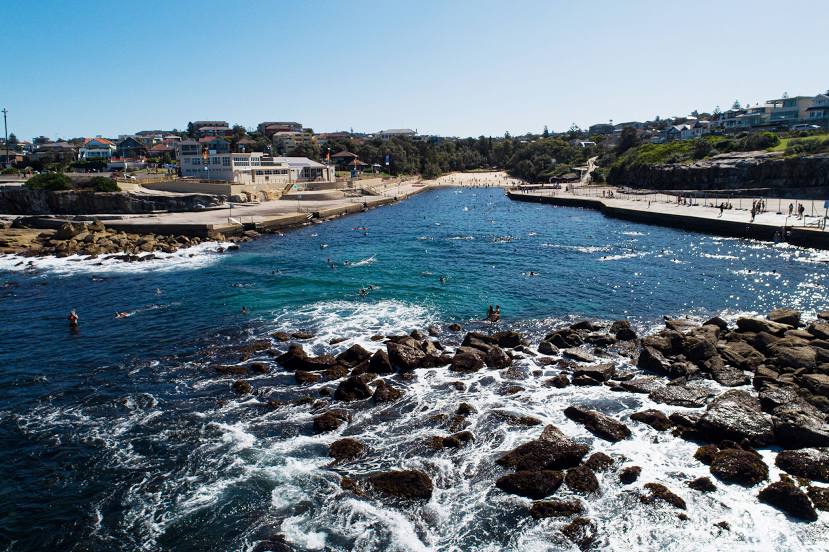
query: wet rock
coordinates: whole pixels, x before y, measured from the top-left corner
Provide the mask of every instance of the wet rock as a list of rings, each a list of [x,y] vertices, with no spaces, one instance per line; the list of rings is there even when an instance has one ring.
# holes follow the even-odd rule
[[[458,332],[462,331],[462,325],[457,323],[453,323],[448,326],[449,330],[453,332]]]
[[[610,333],[614,335],[617,340],[624,341],[629,341],[637,339],[637,334],[632,328],[630,324],[627,320],[619,320],[612,323],[610,329]]]
[[[572,380],[572,384],[578,386],[599,386],[603,385],[603,383],[588,376],[582,375],[574,376]]]
[[[379,380],[376,387],[373,396],[374,403],[391,402],[398,400],[402,395],[402,391],[383,380]]]
[[[586,550],[591,547],[598,535],[596,524],[592,520],[582,517],[578,517],[568,524],[561,528],[561,532],[572,542],[578,546],[580,550]]]
[[[254,362],[249,365],[250,371],[256,373],[261,374],[265,374],[269,372],[269,368],[268,365],[262,362]]]
[[[497,460],[498,464],[503,466],[521,470],[563,469],[577,466],[588,452],[589,448],[570,439],[553,426],[549,424],[539,438],[520,445]]]
[[[641,496],[641,501],[647,504],[652,504],[659,500],[680,509],[686,509],[686,504],[684,500],[662,484],[656,483],[645,483],[644,488],[649,491],[649,494]]]
[[[780,323],[760,318],[743,317],[738,319],[736,323],[740,332],[752,332],[756,333],[765,332],[772,335],[782,336],[786,330],[793,329],[790,325]]]
[[[693,457],[702,463],[710,466],[712,464],[714,457],[719,450],[719,447],[716,445],[707,444],[709,445],[704,445],[698,448],[695,453]]]
[[[251,552],[294,552],[295,549],[287,543],[285,535],[276,534],[274,535],[270,535],[262,541],[258,542]]]
[[[721,330],[727,330],[728,326],[727,322],[719,316],[715,316],[703,323],[703,327],[709,325],[718,327]]]
[[[645,376],[643,377],[634,378],[626,381],[622,381],[619,383],[620,387],[629,392],[636,393],[647,394],[656,389],[662,386],[660,379],[654,376]]]
[[[282,331],[278,331],[271,334],[271,336],[276,340],[282,342],[286,342],[290,340],[291,339],[290,335],[286,332]]]
[[[241,395],[250,393],[252,389],[251,384],[243,380],[238,380],[233,383],[231,387],[234,392]]]
[[[829,374],[809,374],[802,377],[803,386],[805,387],[814,393],[823,397],[829,397]]]
[[[336,356],[337,361],[341,364],[349,367],[353,367],[371,358],[372,354],[359,344],[355,344],[350,347]]]
[[[461,431],[443,438],[442,439],[442,446],[445,448],[460,448],[466,444],[474,441],[474,435],[469,431]]]
[[[214,367],[215,371],[221,374],[234,374],[239,375],[247,373],[247,369],[245,366],[233,365],[220,365]]]
[[[312,332],[305,330],[301,330],[293,333],[291,336],[293,339],[302,340],[307,340],[313,338],[314,334]]]
[[[637,480],[640,476],[642,469],[638,466],[628,466],[619,471],[619,477],[620,481],[624,484],[631,484]]]
[[[431,480],[428,475],[418,470],[403,470],[399,471],[389,471],[370,474],[367,479],[373,489],[384,494],[396,497],[410,499],[430,499],[432,495],[433,485]]]
[[[371,357],[369,361],[369,370],[377,374],[390,374],[394,372],[394,370],[392,366],[386,350],[378,349]]]
[[[477,371],[483,368],[484,363],[481,357],[477,355],[469,353],[457,353],[453,358],[449,369],[454,372],[459,372],[468,373]]]
[[[339,364],[326,369],[322,373],[325,380],[330,381],[334,381],[349,376],[349,371],[347,367]],[[355,372],[353,375],[358,375],[358,374],[355,368]]]
[[[510,412],[498,410],[494,410],[490,413],[498,419],[511,425],[520,426],[534,426],[542,424],[541,420],[535,417],[527,415],[521,415]]]
[[[570,419],[582,424],[592,433],[597,436],[612,442],[616,442],[625,439],[631,435],[631,433],[627,426],[616,420],[598,412],[585,409],[580,407],[570,406],[564,410],[564,414]]]
[[[523,470],[511,474],[505,475],[496,480],[496,487],[507,493],[522,496],[533,499],[539,499],[544,498],[554,493],[560,486],[564,478],[560,471],[552,470],[527,471]]]
[[[671,370],[669,361],[661,352],[654,347],[643,345],[637,361],[637,366],[643,370],[665,375],[670,373]]]
[[[512,363],[512,359],[500,346],[493,346],[486,353],[484,361],[487,367],[493,369],[501,369],[509,367]]]
[[[313,419],[313,424],[315,433],[321,433],[335,430],[348,421],[349,417],[346,411],[334,409],[323,413]]]
[[[459,404],[458,408],[456,410],[456,415],[467,416],[478,412],[476,408],[468,403],[464,402]]]
[[[807,493],[815,508],[822,511],[829,511],[829,488],[813,486],[807,486]]]
[[[563,351],[563,356],[574,360],[578,362],[588,363],[593,362],[597,359],[586,350],[579,348],[570,348]]]
[[[608,469],[612,466],[614,462],[612,458],[606,454],[601,452],[597,452],[590,455],[583,465],[594,471],[603,471]]]
[[[800,325],[801,314],[798,310],[783,308],[779,308],[770,312],[767,317],[771,321],[777,323],[796,327]]]
[[[300,369],[308,371],[319,371],[326,370],[338,365],[336,359],[330,355],[322,355],[315,357],[306,357],[298,361],[299,367],[296,369]]]
[[[765,445],[773,441],[773,426],[771,418],[761,411],[759,401],[746,392],[739,390],[729,390],[713,400],[697,424],[698,429],[709,436],[711,440],[729,439],[740,441],[744,439],[757,446]]]
[[[570,381],[566,374],[561,373],[549,379],[545,380],[544,385],[548,387],[560,388],[564,388],[570,385]]]
[[[340,383],[335,391],[334,398],[343,401],[353,401],[366,399],[372,396],[372,393],[369,387],[357,376],[351,376]]]
[[[543,341],[539,343],[538,351],[540,354],[549,355],[551,356],[559,354],[559,348],[554,345],[548,341]]]
[[[313,384],[319,382],[322,376],[318,373],[309,372],[302,370],[297,370],[294,374],[297,383],[301,385],[308,384]]]
[[[671,428],[673,425],[666,415],[661,411],[653,409],[649,409],[647,410],[638,412],[631,415],[631,419],[637,421],[647,424],[659,431],[665,431]]]
[[[584,512],[584,507],[580,501],[573,499],[564,500],[556,499],[546,500],[533,502],[530,508],[530,513],[533,518],[537,519],[553,517],[568,517],[575,514],[579,514]]]
[[[829,448],[806,448],[798,450],[788,450],[780,452],[775,459],[776,466],[790,474],[796,476],[818,481],[829,482]]]
[[[731,366],[726,366],[720,356],[716,355],[703,363],[704,370],[711,375],[712,379],[721,385],[728,387],[734,387],[746,385],[751,381],[750,377],[744,373],[741,369]]]
[[[515,348],[525,343],[523,337],[518,333],[509,329],[508,331],[502,331],[492,334],[491,338],[498,346],[506,348]]]
[[[728,483],[734,483],[746,486],[752,486],[768,478],[768,468],[756,452],[737,449],[725,449],[717,452],[713,457],[710,468],[711,473],[717,478]]]
[[[816,447],[824,447],[829,446],[829,427],[822,412],[799,397],[774,408],[772,418],[776,442],[787,448]]]
[[[715,522],[714,526],[719,528],[722,530],[726,531],[730,531],[730,524],[726,521],[721,521],[716,523]]]
[[[364,454],[366,446],[358,440],[351,438],[344,438],[333,442],[329,447],[329,456],[340,462],[356,459]]]
[[[307,358],[307,353],[304,351],[302,346],[297,344],[291,344],[289,347],[287,352],[277,357],[276,361],[287,370],[291,370],[304,369],[304,362]]]
[[[735,341],[723,345],[719,350],[721,356],[726,363],[732,366],[745,370],[753,370],[764,363],[766,359],[763,354],[750,344],[744,341]]]
[[[580,366],[574,370],[574,377],[585,376],[599,382],[604,382],[610,380],[615,374],[615,367],[613,363],[607,363],[603,364],[586,366]]]
[[[568,488],[575,492],[584,493],[596,493],[599,489],[599,485],[598,480],[592,470],[585,466],[581,465],[567,471],[564,480]]]
[[[825,340],[829,340],[829,323],[821,321],[822,322],[815,322],[809,325],[809,326],[806,330],[818,339]]]
[[[389,342],[387,344],[388,358],[392,366],[398,367],[402,370],[410,371],[420,367],[425,359],[426,355],[419,347],[415,347],[401,343]]]
[[[701,415],[698,413],[674,412],[668,418],[677,428],[690,429],[695,428]]]
[[[819,518],[808,496],[801,490],[791,482],[783,481],[779,481],[769,485],[760,491],[758,497],[760,501],[776,508],[791,516],[808,521],[815,521]]]
[[[333,346],[343,342],[347,341],[347,338],[341,337],[337,337],[330,339],[328,343]]]
[[[688,487],[698,491],[707,493],[715,491],[716,487],[712,481],[707,477],[699,477],[687,483]]]

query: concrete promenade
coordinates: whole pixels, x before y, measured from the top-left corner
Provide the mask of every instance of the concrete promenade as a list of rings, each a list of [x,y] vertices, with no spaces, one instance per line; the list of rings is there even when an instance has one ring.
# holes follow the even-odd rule
[[[684,204],[678,204],[676,196],[656,193],[646,194],[625,194],[608,187],[580,186],[568,191],[529,187],[513,188],[508,191],[508,195],[512,200],[597,209],[609,216],[635,221],[715,234],[758,239],[784,241],[803,246],[829,249],[829,232],[825,228],[823,200],[802,200],[765,198],[766,208],[751,219],[752,198],[687,198]],[[732,208],[721,211],[717,205],[724,202],[731,202]],[[801,202],[805,209],[802,219],[797,216],[797,207]],[[793,217],[788,214],[789,202],[793,205]]]

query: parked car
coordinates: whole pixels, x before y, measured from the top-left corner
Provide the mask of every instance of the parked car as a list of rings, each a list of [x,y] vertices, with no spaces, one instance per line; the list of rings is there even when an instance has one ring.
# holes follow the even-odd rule
[[[820,126],[811,124],[799,124],[791,126],[791,130],[798,131],[808,131],[817,130],[821,128]]]

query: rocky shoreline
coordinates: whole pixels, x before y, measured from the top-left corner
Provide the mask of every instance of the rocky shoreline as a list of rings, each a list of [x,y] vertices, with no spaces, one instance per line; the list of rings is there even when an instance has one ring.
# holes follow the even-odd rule
[[[647,395],[654,403],[687,408],[669,415],[658,409],[644,409],[623,420],[580,404],[572,404],[562,413],[597,437],[592,447],[547,424],[539,437],[524,442],[494,459],[499,472],[492,483],[498,491],[530,499],[525,515],[535,519],[559,518],[561,533],[582,549],[590,548],[597,536],[597,523],[585,515],[584,500],[603,492],[596,474],[613,474],[624,487],[647,476],[648,465],[633,465],[620,455],[609,456],[596,445],[629,440],[633,424],[644,424],[698,445],[694,460],[709,467],[710,476],[679,482],[687,492],[702,494],[716,490],[719,484],[753,488],[757,500],[780,510],[793,519],[809,522],[818,520],[818,510],[829,511],[829,488],[815,483],[829,483],[829,312],[820,312],[817,319],[804,324],[798,311],[779,308],[765,317],[742,317],[732,327],[719,317],[699,323],[684,319],[665,319],[665,329],[640,338],[626,320],[608,323],[585,320],[550,332],[536,345],[515,331],[469,332],[460,340],[462,326],[433,327],[406,335],[370,337],[385,346],[372,353],[357,343],[336,355],[310,356],[300,343],[313,337],[309,332],[277,332],[235,350],[239,363],[213,366],[214,370],[231,377],[230,393],[247,397],[267,394],[245,375],[291,373],[299,389],[314,387],[318,392],[290,402],[262,400],[259,404],[271,410],[309,404],[313,414],[312,433],[323,434],[347,428],[356,413],[400,400],[406,395],[403,387],[427,370],[446,370],[459,376],[447,392],[468,390],[462,376],[485,370],[513,371],[517,360],[531,358],[538,368],[529,373],[552,393],[569,386],[603,387],[617,393]],[[429,501],[435,488],[434,475],[418,469],[378,471],[358,475],[349,473],[349,464],[372,454],[369,446],[352,436],[333,441],[328,448],[344,492],[386,500]],[[496,413],[505,424],[528,428],[545,424],[538,418],[502,412],[479,413],[472,405],[461,401],[440,423],[448,432],[437,432],[424,445],[433,451],[475,447],[476,436],[466,428],[473,417]],[[673,511],[682,521],[689,504],[672,488],[650,480],[637,491],[642,504]],[[779,481],[772,481],[760,450],[780,450],[773,463],[783,472]],[[584,499],[554,497],[561,486]],[[710,380],[730,389],[718,394],[701,381]],[[519,393],[524,389],[519,383],[499,391],[503,395]],[[277,535],[257,549],[268,550],[280,542]],[[440,342],[438,335],[460,344],[451,347]],[[714,524],[727,531],[727,522]]]

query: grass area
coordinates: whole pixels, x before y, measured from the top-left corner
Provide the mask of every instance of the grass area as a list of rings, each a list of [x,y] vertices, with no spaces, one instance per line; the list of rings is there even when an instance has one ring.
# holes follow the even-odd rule
[[[781,138],[780,143],[773,147],[768,149],[768,151],[784,151],[788,148],[790,140],[796,140],[804,142],[823,141],[821,140],[829,139],[829,133],[824,133],[820,134],[812,135],[806,137],[798,138]]]

